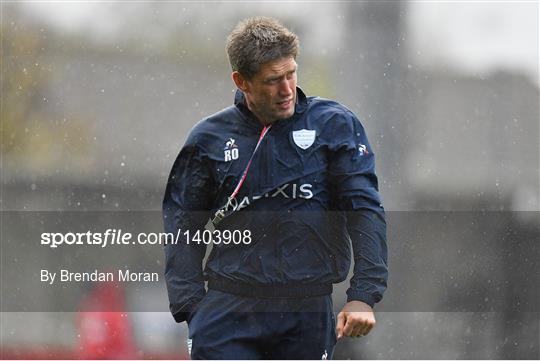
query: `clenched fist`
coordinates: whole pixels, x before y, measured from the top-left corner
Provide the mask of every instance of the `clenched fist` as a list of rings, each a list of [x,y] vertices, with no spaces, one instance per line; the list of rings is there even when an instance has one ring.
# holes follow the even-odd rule
[[[373,309],[365,303],[360,301],[351,301],[346,304],[338,315],[337,318],[336,332],[338,341],[342,336],[355,337],[366,336],[371,330],[375,326],[376,322]]]

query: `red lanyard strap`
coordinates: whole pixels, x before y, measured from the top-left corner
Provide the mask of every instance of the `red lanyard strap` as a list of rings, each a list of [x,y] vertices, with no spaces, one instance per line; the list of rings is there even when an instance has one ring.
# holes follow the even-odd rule
[[[228,198],[226,205],[224,206],[216,212],[212,221],[215,227],[221,220],[234,211],[233,202],[238,194],[246,178],[253,159],[255,154],[261,143],[264,137],[271,127],[271,124],[262,129],[259,139],[247,164],[237,185],[232,193]]]

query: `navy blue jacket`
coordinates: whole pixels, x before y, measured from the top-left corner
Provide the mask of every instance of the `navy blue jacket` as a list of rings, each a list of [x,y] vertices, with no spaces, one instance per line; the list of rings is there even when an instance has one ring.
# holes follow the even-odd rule
[[[297,103],[292,117],[273,124],[255,153],[245,181],[237,197],[236,211],[218,225],[218,229],[242,230],[249,229],[252,233],[252,243],[248,245],[214,245],[203,272],[203,261],[207,245],[184,242],[165,245],[166,263],[165,275],[171,311],[177,322],[183,321],[205,294],[204,280],[223,280],[256,287],[267,285],[311,285],[342,282],[347,276],[351,258],[350,243],[354,259],[354,273],[347,294],[348,301],[359,300],[371,305],[381,300],[387,281],[386,225],[375,173],[374,155],[361,124],[352,112],[338,103],[317,97],[308,97],[297,87]],[[238,89],[234,105],[202,120],[193,128],[170,173],[163,202],[164,227],[167,232],[203,230],[209,218],[226,203],[242,175],[257,143],[263,127],[244,104],[244,95]]]

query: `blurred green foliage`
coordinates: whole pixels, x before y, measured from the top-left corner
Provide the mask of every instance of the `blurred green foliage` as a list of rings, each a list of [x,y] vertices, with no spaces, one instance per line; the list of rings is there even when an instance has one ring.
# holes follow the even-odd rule
[[[51,85],[50,80],[54,75],[53,67],[47,61],[47,44],[51,41],[49,37],[43,35],[42,30],[19,24],[14,20],[1,22],[1,99],[2,103],[1,116],[1,135],[0,150],[4,156],[24,157],[25,162],[41,164],[58,159],[59,153],[66,152],[77,154],[84,152],[87,146],[85,140],[88,132],[86,124],[80,119],[74,119],[63,114],[63,109],[56,109],[48,104],[48,94]]]
[[[309,96],[317,96],[330,99],[335,99],[336,95],[335,82],[330,79],[328,68],[329,65],[323,58],[305,57],[298,60],[301,64],[299,70],[300,74],[299,75],[298,83],[306,93]]]

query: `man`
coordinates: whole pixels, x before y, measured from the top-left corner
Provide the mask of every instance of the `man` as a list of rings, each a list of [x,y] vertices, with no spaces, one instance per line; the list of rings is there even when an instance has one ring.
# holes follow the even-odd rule
[[[331,358],[336,341],[343,336],[354,337],[366,335],[376,325],[372,306],[380,300],[386,287],[387,273],[386,227],[374,169],[374,156],[361,124],[352,112],[336,102],[305,95],[297,85],[297,57],[299,44],[297,36],[273,19],[257,17],[241,21],[228,37],[226,48],[232,68],[232,78],[237,88],[234,105],[204,119],[193,128],[171,171],[163,203],[165,230],[174,234],[181,230],[187,239],[165,247],[167,263],[165,272],[171,311],[177,322],[187,321],[192,342],[191,357],[195,359],[308,359]],[[354,273],[347,294],[347,302],[335,321],[332,308],[332,284],[343,281],[349,272],[351,239],[354,258]],[[202,261],[206,251],[206,243],[214,243],[203,273]],[[216,231],[201,234],[210,218]],[[241,238],[225,241],[232,233]],[[208,293],[205,289],[204,280],[208,280]]]

